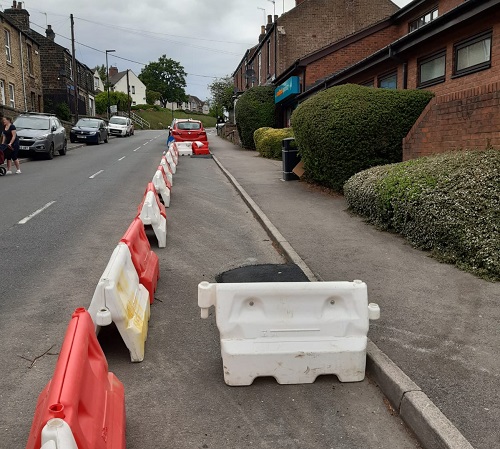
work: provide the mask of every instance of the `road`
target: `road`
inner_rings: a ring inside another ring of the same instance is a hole
[[[324,376],[311,385],[281,386],[268,379],[257,380],[250,388],[230,388],[223,383],[218,334],[213,316],[202,322],[197,305],[197,284],[203,280],[214,281],[217,274],[243,265],[284,262],[248,209],[212,160],[183,158],[175,175],[171,206],[167,211],[168,223],[167,249],[153,248],[160,258],[161,277],[152,310],[144,363],[132,364],[116,330],[104,328],[99,338],[111,369],[125,385],[127,414],[127,445],[128,449],[159,448],[312,448],[414,448],[418,446],[399,418],[391,413],[378,389],[367,380],[354,384],[341,384],[332,376]],[[1,438],[0,447],[22,447],[26,442],[37,397],[52,375],[57,356],[71,313],[75,308],[89,305],[96,285],[114,248],[135,215],[146,184],[151,178],[159,162],[166,135],[160,131],[136,132],[135,137],[111,140],[109,144],[79,148],[51,161],[34,161],[22,165],[23,174],[1,178],[0,255],[2,270],[0,281],[0,319],[2,364],[0,368]]]

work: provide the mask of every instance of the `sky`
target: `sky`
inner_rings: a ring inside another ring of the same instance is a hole
[[[22,3],[30,14],[31,28],[44,35],[48,23],[56,34],[56,42],[65,47],[71,49],[70,13],[74,16],[77,59],[91,68],[106,63],[105,50],[117,50],[108,54],[108,66],[116,66],[120,72],[129,68],[138,76],[145,64],[155,61],[162,55],[179,62],[188,74],[186,93],[197,97],[204,101],[210,96],[208,86],[213,80],[234,73],[246,50],[257,43],[261,25],[265,24],[265,16],[273,13],[273,7],[278,16],[294,7],[295,0],[259,0],[28,0]],[[13,0],[0,0],[0,10],[11,7]],[[400,7],[405,6],[411,0],[392,0]]]

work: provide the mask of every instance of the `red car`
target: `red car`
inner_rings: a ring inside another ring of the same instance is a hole
[[[175,119],[170,127],[170,134],[177,142],[196,141],[207,142],[207,136],[202,124],[201,121],[189,119]]]

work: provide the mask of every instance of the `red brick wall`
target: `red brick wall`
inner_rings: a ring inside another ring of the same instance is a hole
[[[500,89],[500,81],[489,84],[435,97],[428,105],[403,141],[403,160],[406,160],[457,149],[483,149],[490,145],[500,148]]]
[[[306,69],[306,75],[305,79],[306,87],[311,85],[316,81],[351,65],[363,59],[373,53],[388,45],[397,39],[397,30],[393,27],[389,27],[353,43],[323,58],[308,65]]]

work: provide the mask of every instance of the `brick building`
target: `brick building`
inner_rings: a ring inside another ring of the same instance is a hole
[[[39,43],[40,62],[43,66],[42,77],[44,112],[55,112],[58,104],[67,104],[73,115],[75,111],[74,76],[72,62],[72,56],[69,50],[55,42],[55,34],[50,25],[48,25],[45,36],[31,29],[28,11],[22,8],[22,4],[14,0],[12,8],[5,9],[4,16],[19,28],[28,36]],[[92,69],[77,60],[76,64],[78,93],[78,113],[84,115],[95,115],[94,77]]]
[[[15,115],[21,111],[43,111],[43,106],[41,65],[40,58],[40,48],[38,42],[21,30],[16,23],[0,12],[0,44],[5,50],[0,55],[0,111],[8,116]]]

